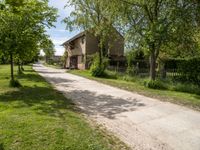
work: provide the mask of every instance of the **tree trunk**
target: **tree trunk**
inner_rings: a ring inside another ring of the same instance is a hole
[[[23,61],[20,65],[21,69],[21,71],[24,71],[23,65]]]
[[[21,72],[21,68],[19,62],[18,64],[18,71],[19,75]]]
[[[99,65],[103,64],[102,63],[102,47],[100,42],[100,38],[98,36],[97,38],[98,43],[99,55]]]
[[[13,60],[13,54],[11,52],[10,56],[10,60],[11,74],[11,80],[14,81],[14,71],[13,67],[14,69]]]
[[[21,74],[22,73],[20,61],[18,59],[18,74]]]
[[[156,59],[155,52],[152,52],[150,56],[150,80],[155,80],[156,78]]]

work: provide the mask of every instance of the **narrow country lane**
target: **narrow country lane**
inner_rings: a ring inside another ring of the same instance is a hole
[[[81,77],[67,73],[63,70],[45,67],[40,64],[35,64],[34,69],[48,81],[54,85],[56,89],[64,93],[67,97],[72,99],[83,111],[86,114],[93,119],[99,124],[104,126],[132,148],[137,150],[200,150],[200,112],[167,102],[162,102],[158,100],[139,95],[137,93],[133,93],[106,85]]]

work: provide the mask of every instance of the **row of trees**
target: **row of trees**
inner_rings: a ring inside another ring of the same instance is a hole
[[[11,73],[11,83],[14,83],[13,64],[14,62],[18,64],[18,70],[20,73],[23,63],[27,61],[31,61],[34,57],[39,56],[40,50],[44,49],[44,51],[53,45],[47,34],[45,29],[53,26],[53,22],[55,22],[57,17],[57,10],[53,8],[48,6],[48,0],[42,0],[44,1],[36,0],[0,0],[0,53],[2,57],[6,57],[10,59]]]
[[[126,39],[127,44],[126,46],[134,50],[138,50],[142,51],[149,56],[150,64],[150,79],[155,81],[156,75],[156,61],[162,63],[163,60],[170,57],[192,57],[200,54],[200,27],[199,29],[200,21],[200,0],[144,0],[83,0],[69,0],[68,4],[75,8],[71,15],[64,20],[68,28],[72,30],[75,26],[85,30],[92,31],[99,40],[99,64],[102,64],[102,58],[106,55],[101,55],[105,52],[104,45],[113,31],[112,30],[114,27],[123,34]]]

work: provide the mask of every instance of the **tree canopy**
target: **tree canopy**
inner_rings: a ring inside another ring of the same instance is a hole
[[[109,27],[114,26],[120,28],[122,33],[125,33],[127,45],[131,46],[134,49],[140,50],[149,55],[150,59],[150,78],[155,81],[156,75],[156,63],[158,59],[161,60],[167,57],[189,57],[195,55],[199,55],[200,50],[199,49],[199,33],[200,3],[198,0],[194,1],[186,0],[148,0],[144,1],[138,0],[112,0],[108,1],[94,0],[69,0],[69,4],[73,6],[75,9],[71,14],[71,16],[65,19],[68,28],[72,30],[72,27],[79,27],[85,29],[94,29],[93,31],[96,35],[100,37],[102,43],[107,40],[110,32],[112,32]]]
[[[35,55],[38,55],[39,51],[43,46],[41,42],[48,38],[47,37],[45,28],[47,27],[49,28],[53,26],[53,22],[55,22],[57,17],[56,13],[58,13],[56,9],[48,6],[48,0],[42,0],[44,1],[36,0],[1,0],[0,3],[0,41],[0,48],[3,54],[10,56],[11,66],[11,79],[14,80],[13,71],[13,61],[14,59],[20,62],[27,60],[31,60]]]

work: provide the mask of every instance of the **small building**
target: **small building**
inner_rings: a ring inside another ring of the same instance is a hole
[[[99,49],[98,44],[98,40],[92,33],[85,31],[78,34],[61,45],[64,46],[68,54],[68,57],[66,61],[66,68],[71,68],[85,70],[83,69],[88,69],[90,65],[90,59],[93,54],[97,53]],[[116,34],[112,36],[110,36],[110,38],[107,44],[106,48],[108,51],[108,57],[113,60],[125,59],[124,58],[124,39],[122,35],[118,32],[115,29],[116,33]]]

